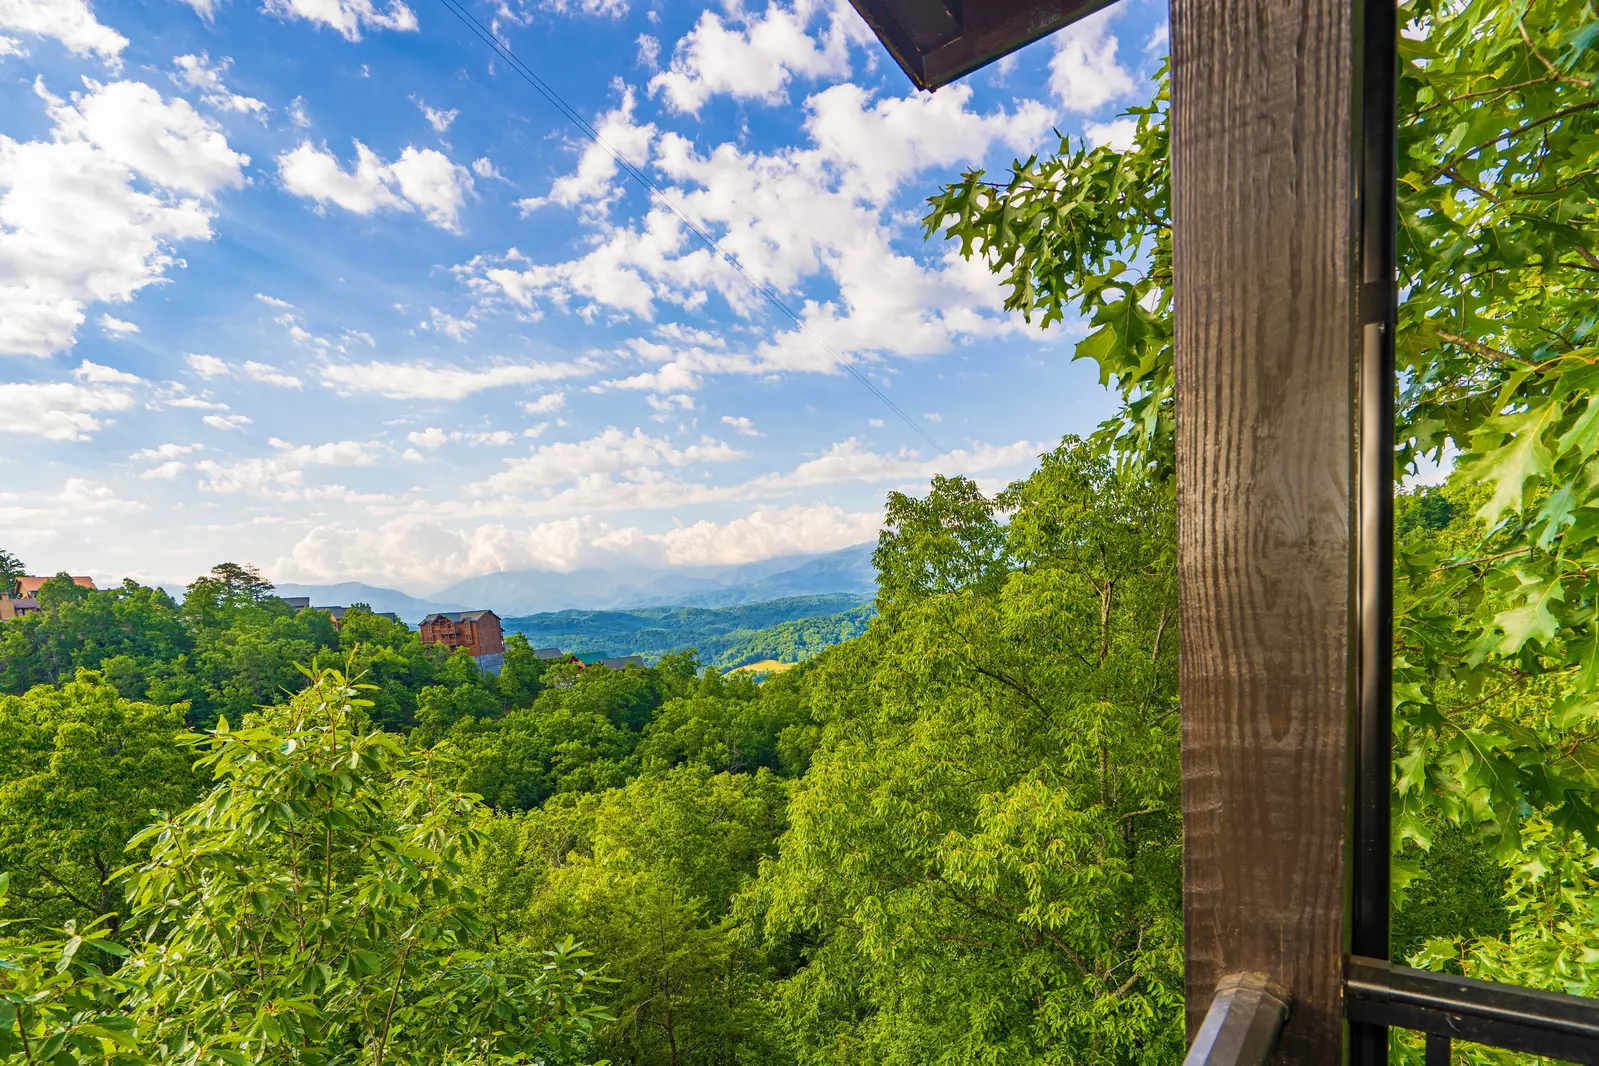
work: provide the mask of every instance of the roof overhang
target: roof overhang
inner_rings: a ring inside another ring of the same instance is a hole
[[[1032,42],[1104,8],[1115,0],[851,0],[852,4],[916,86],[928,91],[946,85]]]

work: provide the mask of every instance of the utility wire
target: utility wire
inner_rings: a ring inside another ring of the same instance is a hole
[[[487,27],[482,24],[459,0],[438,0],[476,36],[500,56],[552,106],[594,143],[610,155],[619,167],[673,214],[713,252],[736,271],[757,292],[889,409],[940,454],[953,460],[954,456],[926,430],[896,404],[865,375],[823,339],[767,285],[753,276],[733,254],[725,250],[717,239],[683,209],[641,168],[608,142],[591,123],[561,97],[559,93],[518,57]]]

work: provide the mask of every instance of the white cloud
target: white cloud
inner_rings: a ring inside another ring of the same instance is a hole
[[[171,249],[177,241],[209,239],[211,211],[204,201],[220,189],[242,184],[247,157],[230,149],[222,133],[180,98],[165,103],[155,90],[136,81],[101,84],[85,79],[86,91],[65,102],[35,84],[53,126],[52,139],[20,142],[0,134],[0,308],[0,352],[44,356],[70,347],[90,301],[125,302],[179,262]],[[140,177],[158,188],[148,191],[134,187]]]
[[[881,352],[913,357],[946,351],[957,336],[992,334],[1018,328],[1018,321],[1003,310],[1003,294],[987,267],[947,251],[930,265],[894,250],[893,200],[905,184],[927,170],[949,171],[962,163],[979,161],[998,143],[1024,152],[1049,131],[1050,112],[1034,101],[981,115],[968,109],[972,89],[957,85],[935,95],[874,100],[866,91],[846,83],[810,97],[806,127],[814,146],[759,155],[725,143],[704,156],[675,133],[658,137],[654,166],[678,186],[670,193],[689,215],[701,221],[752,276],[781,293],[798,290],[812,276],[831,276],[840,289],[836,301],[799,304],[806,326],[741,354],[658,343],[638,351],[656,360],[657,368],[608,381],[609,387],[690,391],[703,373],[837,372],[838,356],[815,343],[818,336],[837,353]],[[651,322],[663,302],[696,309],[714,291],[743,315],[765,305],[761,296],[686,229],[672,212],[656,205],[634,226],[601,225],[590,250],[570,261],[540,264],[513,248],[501,256],[480,256],[456,269],[483,301],[534,309],[541,299],[586,315],[623,312]]]
[[[507,430],[473,432],[456,430],[448,433],[437,427],[429,427],[421,431],[413,431],[407,434],[407,441],[422,448],[437,449],[447,443],[465,443],[473,445],[486,445],[507,446],[516,442],[516,434]]]
[[[142,479],[157,479],[170,480],[175,478],[177,474],[188,468],[187,464],[176,460],[166,462],[142,471],[138,476]]]
[[[1085,122],[1085,137],[1092,147],[1107,146],[1122,152],[1130,151],[1136,144],[1137,120],[1130,117],[1123,117],[1105,123]]]
[[[1063,107],[1074,112],[1092,112],[1115,100],[1131,93],[1135,87],[1133,76],[1117,59],[1119,42],[1108,28],[1116,13],[1113,8],[1106,8],[1062,30],[1055,35],[1055,50],[1050,62],[1050,88]]]
[[[427,364],[372,361],[366,363],[328,364],[318,371],[324,384],[342,393],[372,393],[392,399],[421,400],[458,400],[480,391],[508,386],[540,384],[588,373],[592,368],[585,364],[563,363],[510,363],[474,370],[453,366],[436,367]]]
[[[657,38],[648,34],[641,34],[637,39],[637,65],[653,71],[659,69],[661,46]]]
[[[242,430],[243,426],[254,423],[252,419],[242,414],[235,414],[231,415],[207,415],[202,418],[202,423],[218,430]]]
[[[723,524],[705,521],[663,532],[651,532],[637,526],[615,526],[586,513],[518,528],[494,522],[457,530],[430,515],[405,515],[376,525],[325,524],[311,529],[270,569],[282,579],[311,581],[362,580],[384,583],[435,583],[484,573],[531,568],[568,571],[587,566],[740,564],[783,555],[831,551],[875,539],[882,517],[876,512],[847,512],[831,504],[758,510]]]
[[[680,467],[692,463],[729,461],[743,457],[743,453],[709,437],[680,449],[665,439],[650,437],[638,428],[629,434],[612,426],[595,436],[578,442],[557,442],[537,447],[530,456],[504,460],[505,469],[473,487],[478,492],[519,493],[545,489],[587,475],[658,467],[663,464]]]
[[[488,157],[484,156],[473,161],[470,168],[476,176],[485,180],[506,180]]]
[[[540,6],[546,10],[565,15],[574,14],[614,18],[619,18],[628,12],[628,0],[543,0]]]
[[[303,385],[300,379],[292,375],[286,374],[269,365],[253,361],[246,361],[242,367],[245,377],[253,381],[285,388],[302,389]]]
[[[844,4],[834,5],[829,22],[819,41],[807,33],[808,24],[818,5],[798,2],[792,9],[773,2],[761,14],[745,15],[735,6],[728,23],[715,11],[703,11],[694,29],[677,43],[668,69],[656,75],[650,82],[651,92],[662,91],[672,109],[696,114],[710,97],[724,93],[738,99],[755,99],[774,104],[785,100],[787,86],[793,77],[845,77],[850,71],[848,48],[852,40],[864,41],[867,30],[857,15]]]
[[[231,371],[227,363],[222,359],[206,354],[196,354],[190,353],[185,358],[186,362],[190,369],[202,378],[208,380],[228,375]]]
[[[87,0],[0,0],[0,28],[38,36],[54,38],[77,55],[99,54],[102,58],[115,59],[129,42],[121,34],[97,20]],[[11,42],[11,54],[20,54],[20,43],[8,38]]]
[[[602,115],[594,125],[603,143],[585,142],[575,171],[555,180],[547,197],[518,200],[516,205],[525,213],[547,204],[569,207],[583,205],[591,218],[602,218],[620,191],[612,185],[620,169],[613,151],[637,165],[647,158],[657,132],[653,124],[636,125],[633,120],[637,100],[633,87],[624,87],[622,99],[616,108]]]
[[[309,128],[312,123],[306,108],[306,102],[303,96],[296,96],[290,103],[286,110],[292,124],[299,128]]]
[[[29,54],[28,50],[19,39],[0,35],[0,59],[9,56],[17,56],[25,59]]]
[[[533,401],[522,402],[520,405],[527,414],[546,414],[562,409],[566,403],[565,392],[550,392]]]
[[[459,114],[459,109],[444,110],[430,107],[419,97],[412,97],[426,119],[436,132],[441,134],[446,133]]]
[[[139,378],[85,361],[74,374],[78,382],[0,383],[0,409],[8,413],[0,422],[0,431],[33,436],[59,441],[82,441],[106,426],[106,414],[131,409],[135,404],[135,397],[125,386],[141,383]]]
[[[381,210],[418,210],[431,222],[450,231],[458,230],[458,213],[473,185],[470,173],[436,150],[406,146],[399,159],[390,165],[357,139],[355,164],[347,172],[334,154],[307,141],[278,157],[280,176],[289,192],[321,203],[331,203],[358,214],[368,215]]]
[[[100,316],[99,323],[104,331],[113,336],[129,336],[140,332],[140,327],[132,322],[117,318],[107,313]]]
[[[666,532],[657,538],[665,549],[666,562],[673,565],[701,565],[747,563],[783,555],[829,552],[875,539],[883,519],[879,512],[848,513],[836,506],[818,505],[758,510],[724,524],[702,521]]]
[[[183,55],[174,58],[173,62],[178,71],[173,77],[174,82],[200,91],[202,101],[216,109],[261,116],[267,111],[267,105],[258,99],[233,93],[224,83],[223,76],[232,64],[231,58],[225,57],[213,66],[206,52],[198,55]]]
[[[942,414],[938,412],[928,412],[924,414],[924,418],[930,422],[937,423],[942,422]]]
[[[166,443],[155,447],[142,449],[130,455],[129,458],[136,461],[143,460],[169,460],[178,459],[204,449],[204,445],[198,443],[188,444]]]
[[[422,328],[441,333],[458,342],[464,342],[469,334],[476,328],[476,323],[468,319],[456,318],[436,308],[430,308],[430,319],[420,324]]]
[[[283,499],[304,498],[309,490],[304,487],[304,470],[314,466],[337,467],[367,467],[375,463],[374,445],[352,441],[331,442],[320,445],[295,445],[275,437],[268,441],[274,451],[264,455],[232,463],[204,460],[194,464],[194,468],[205,476],[200,485],[204,491],[226,494],[246,492]],[[343,486],[329,486],[340,498],[346,491]]]
[[[764,436],[755,427],[751,419],[745,416],[723,416],[721,421],[732,427],[741,435],[755,437]]]
[[[386,9],[381,11],[371,0],[265,0],[262,9],[281,18],[301,18],[331,27],[349,41],[360,41],[363,29],[389,29],[399,31],[415,31],[418,27],[416,16],[401,0],[391,0]]]
[[[295,306],[287,301],[265,294],[257,292],[254,298],[272,308],[279,310],[295,310]]]
[[[1152,32],[1150,37],[1145,46],[1145,53],[1163,54],[1169,46],[1169,32],[1170,26],[1169,21],[1162,21]]]
[[[819,457],[801,463],[790,473],[764,475],[753,480],[747,487],[754,492],[771,492],[847,482],[884,483],[907,483],[924,482],[935,474],[975,473],[1006,468],[1029,462],[1046,449],[1044,445],[1021,440],[1008,445],[985,445],[977,442],[971,449],[957,449],[946,455],[924,460],[916,450],[903,449],[897,453],[881,454],[864,447],[856,437],[832,445]]]
[[[166,400],[166,406],[188,409],[209,410],[228,410],[227,404],[191,395],[179,395]]]
[[[73,373],[81,381],[93,384],[112,384],[133,385],[146,384],[139,376],[85,360]]]

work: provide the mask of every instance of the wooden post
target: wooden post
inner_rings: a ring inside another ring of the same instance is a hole
[[[1343,1058],[1341,987],[1345,942],[1347,778],[1356,653],[1350,641],[1356,570],[1352,531],[1357,333],[1355,7],[1351,0],[1172,0],[1172,128],[1179,511],[1188,1032],[1194,1036],[1220,977],[1241,972],[1263,973],[1292,997],[1274,1063],[1334,1065]]]

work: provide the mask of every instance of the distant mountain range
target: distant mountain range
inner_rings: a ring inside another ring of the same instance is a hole
[[[376,611],[392,611],[413,625],[431,612],[487,608],[504,618],[570,610],[610,610],[671,606],[713,608],[805,596],[849,596],[862,603],[876,595],[876,575],[870,559],[876,545],[868,543],[821,555],[792,556],[733,566],[657,569],[637,567],[614,570],[589,569],[564,572],[532,570],[502,572],[463,580],[421,599],[390,589],[352,582],[333,585],[278,584],[278,595],[311,597],[314,605],[368,604]]]
[[[309,585],[290,583],[280,583],[275,586],[276,595],[287,597],[310,597],[313,606],[348,606],[355,603],[365,603],[378,613],[393,612],[413,626],[428,614],[440,611],[455,611],[470,609],[446,599],[421,599],[396,590],[354,582],[346,582],[332,585]]]
[[[725,607],[656,607],[619,611],[571,610],[505,618],[505,631],[524,634],[534,647],[554,647],[581,655],[640,655],[653,664],[664,652],[697,649],[701,663],[730,667],[769,658],[790,662],[806,658],[823,648],[860,634],[876,612],[856,595],[836,594],[792,597]]]

